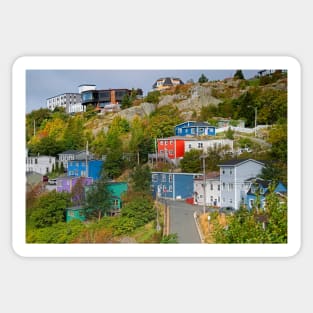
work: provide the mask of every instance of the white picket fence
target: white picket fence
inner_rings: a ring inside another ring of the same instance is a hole
[[[227,131],[229,128],[234,131],[237,132],[249,133],[253,133],[255,132],[255,128],[246,128],[231,126],[225,126],[227,127],[216,128],[216,133],[219,133]],[[257,131],[261,129],[268,128],[272,126],[270,125],[258,125],[256,128]]]

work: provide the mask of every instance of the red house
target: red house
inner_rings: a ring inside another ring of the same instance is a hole
[[[187,138],[176,136],[172,137],[164,138],[157,139],[157,147],[158,155],[161,156],[163,155],[168,158],[171,159],[183,158],[185,149],[185,139]]]

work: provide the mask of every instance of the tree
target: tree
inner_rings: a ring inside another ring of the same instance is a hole
[[[75,185],[73,186],[71,194],[72,196],[72,203],[76,206],[78,206],[83,205],[85,198],[85,193],[84,186],[85,178],[83,177],[79,177]]]
[[[198,80],[198,83],[204,83],[208,82],[208,78],[202,73]]]
[[[202,153],[202,151],[193,149],[185,153],[184,157],[181,161],[180,164],[182,171],[182,172],[191,173],[199,173],[201,170],[201,166],[200,157]]]
[[[271,152],[272,157],[276,160],[278,160],[284,163],[287,163],[287,152],[288,154],[287,147],[288,140],[287,135],[287,125],[288,124],[284,123],[282,124],[278,124],[271,128],[270,132],[269,133],[269,141],[272,145]]]
[[[107,176],[113,179],[121,175],[121,174],[124,169],[124,162],[123,157],[122,142],[117,131],[113,129],[112,130],[110,129],[106,137],[105,144],[105,151],[106,155],[105,166],[105,172]]]
[[[147,102],[155,104],[159,103],[159,99],[161,94],[160,95],[160,91],[151,91],[150,93],[149,91],[145,100]]]
[[[232,140],[234,139],[234,131],[230,128],[232,127],[229,127],[225,134],[226,138]]]
[[[237,70],[234,75],[234,78],[237,79],[245,79],[243,74],[242,70]]]
[[[84,129],[83,124],[83,120],[80,116],[76,115],[78,116],[71,117],[64,132],[64,146],[65,150],[75,150],[83,148],[85,145]]]
[[[70,194],[65,192],[60,192],[52,191],[39,197],[31,211],[30,220],[31,224],[36,228],[48,227],[56,223],[65,221],[65,209],[71,205]]]
[[[146,166],[142,166],[138,165],[134,170],[131,175],[132,183],[133,181],[133,187],[134,191],[139,192],[147,193],[147,195],[150,191],[151,179],[151,172],[149,166],[145,165]]]
[[[85,207],[86,217],[89,218],[95,217],[99,220],[108,213],[111,207],[111,202],[112,196],[108,188],[108,184],[109,182],[108,178],[103,171],[102,174],[98,180],[91,186],[89,188],[86,194],[86,199],[84,207]]]
[[[213,226],[214,226],[213,235],[215,243],[287,243],[287,198],[284,203],[280,201],[278,197],[273,191],[273,186],[270,186],[270,191],[265,200],[265,210],[259,209],[256,206],[250,211],[242,207],[232,216],[228,216],[226,221],[227,225],[219,223],[219,219],[217,218],[211,219]]]

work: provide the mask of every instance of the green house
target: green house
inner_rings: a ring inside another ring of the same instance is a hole
[[[111,182],[108,184],[108,188],[112,195],[111,205],[111,209],[110,211],[111,215],[115,215],[120,212],[120,210],[122,206],[122,195],[128,190],[128,186],[126,182]]]
[[[108,184],[108,189],[112,195],[111,200],[111,206],[109,212],[110,215],[115,215],[119,213],[122,206],[122,195],[128,190],[128,186],[126,182],[111,182],[109,183]],[[77,206],[75,207],[71,207],[66,209],[66,222],[68,222],[74,219],[78,219],[82,221],[86,221],[85,211],[83,207],[81,206]],[[92,185],[88,186],[85,186],[85,193],[88,192],[89,188],[92,188]]]
[[[75,207],[71,207],[66,209],[66,222],[70,222],[72,220],[77,219],[83,222],[84,221],[86,220],[85,211],[83,207],[81,206],[77,206]]]

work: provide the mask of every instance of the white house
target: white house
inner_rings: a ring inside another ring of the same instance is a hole
[[[225,161],[219,164],[220,170],[220,191],[221,207],[232,207],[236,209],[236,210],[240,208],[240,204],[244,203],[246,194],[250,186],[247,182],[248,179],[258,176],[262,171],[265,165],[262,162],[251,159],[232,159],[234,160]]]
[[[213,206],[220,207],[221,202],[220,193],[220,173],[218,172],[211,172],[206,174],[205,180],[204,182],[203,175],[199,175],[194,178],[194,203],[199,205],[203,205],[204,203],[204,193],[205,191],[205,197],[206,199],[205,204],[209,206]],[[204,184],[206,186],[204,191]]]
[[[187,138],[189,139],[185,139],[185,153],[188,152],[193,149],[200,150],[202,150],[206,153],[209,148],[220,148],[225,147],[223,148],[229,147],[228,151],[233,152],[233,140],[227,139],[221,139],[203,140],[199,140],[195,138]]]
[[[26,159],[26,172],[35,172],[44,175],[52,171],[53,164],[55,167],[56,158],[51,156],[27,156]]]

